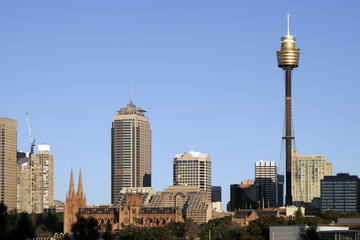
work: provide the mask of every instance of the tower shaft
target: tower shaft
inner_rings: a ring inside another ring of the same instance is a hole
[[[292,135],[292,112],[291,91],[291,69],[286,69],[285,72],[285,124],[286,136],[284,136],[284,137],[286,141],[286,198],[285,202],[287,206],[292,205],[292,195],[291,190],[292,192],[291,182],[292,184],[291,177],[291,159],[292,159],[291,155],[292,139],[294,138]]]

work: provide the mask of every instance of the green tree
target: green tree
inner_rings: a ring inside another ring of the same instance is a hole
[[[72,231],[73,235],[72,239],[77,240],[97,240],[99,237],[99,230],[98,223],[96,219],[91,217],[90,218],[86,218],[79,216],[78,217],[78,221],[72,227]]]
[[[4,204],[2,200],[0,203],[0,239],[7,239],[7,220],[8,219],[7,208],[5,204]]]
[[[321,214],[320,217],[321,218],[323,219],[325,223],[330,224],[328,223],[336,222],[338,218],[344,217],[345,216],[341,213],[333,210],[327,210],[327,211]]]
[[[30,218],[29,214],[25,213],[18,214],[14,213],[10,214],[15,218],[13,219],[17,219],[16,227],[12,229],[10,239],[24,240],[34,238],[35,236],[35,232],[34,227],[30,219]]]
[[[296,225],[300,225],[304,224],[304,222],[305,220],[300,207],[298,207],[298,208],[295,212],[295,214],[294,212],[295,217],[294,221]]]
[[[317,226],[316,225],[312,225],[307,228],[303,227],[300,228],[300,231],[299,236],[300,240],[320,240],[320,238],[316,230],[317,228]]]
[[[48,230],[44,224],[43,224],[36,226],[36,228],[35,233],[36,237],[51,237],[52,235],[52,233],[48,231]]]

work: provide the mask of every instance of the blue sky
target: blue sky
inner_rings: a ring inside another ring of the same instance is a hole
[[[359,110],[360,69],[359,65],[360,41],[360,1],[99,1],[1,1],[0,9],[0,116],[18,119],[18,150],[29,150],[25,113],[29,111],[34,136],[38,143],[50,143],[55,159],[55,199],[64,200],[69,182],[70,168],[74,168],[76,179],[81,166],[88,204],[110,203],[110,131],[113,114],[129,102],[129,81],[133,82],[135,104],[147,110],[152,129],[152,180],[155,190],[159,191],[172,184],[172,163],[174,154],[192,150],[209,153],[212,160],[212,183],[223,187],[223,203],[229,201],[229,185],[254,176],[254,162],[261,159],[279,162],[284,111],[284,78],[282,70],[277,68],[276,50],[280,48],[280,38],[286,31],[286,13],[291,13],[291,32],[297,36],[297,47],[301,48],[300,67],[293,72],[293,109],[296,143],[301,154],[325,154],[327,160],[333,163],[333,172],[347,172],[360,175],[359,154],[360,117]]]

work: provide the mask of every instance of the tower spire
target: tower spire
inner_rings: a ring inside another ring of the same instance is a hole
[[[287,36],[290,36],[290,14],[287,14]]]
[[[83,195],[83,189],[82,180],[81,167],[80,170],[79,177],[78,186],[78,190],[77,194],[80,199],[82,199]]]
[[[70,185],[69,183],[69,196],[73,196],[74,194],[74,185],[73,174],[73,170],[71,167]]]
[[[132,97],[133,99],[132,92],[132,80],[130,80],[130,104],[133,104]]]

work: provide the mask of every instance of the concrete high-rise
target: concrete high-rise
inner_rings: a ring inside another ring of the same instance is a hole
[[[255,183],[263,186],[264,196],[264,207],[267,208],[271,208],[278,207],[278,190],[277,171],[277,167],[275,162],[273,161],[268,161],[260,160],[255,163]]]
[[[114,114],[111,131],[111,203],[115,204],[122,188],[127,187],[151,187],[151,130],[149,120],[149,118],[144,115],[145,110],[137,107],[131,101],[125,108],[121,108],[115,116]]]
[[[292,150],[292,194],[294,202],[305,202],[310,203],[313,198],[319,198],[321,194],[320,184],[322,179],[326,176],[332,176],[332,163],[326,161],[324,155],[299,155],[297,150]]]
[[[18,152],[17,167],[18,165],[17,172],[17,211],[20,212],[26,212],[30,214],[32,213],[32,189],[31,168],[29,155],[25,155],[21,153]]]
[[[32,193],[32,213],[43,213],[44,208],[48,208],[54,206],[54,155],[50,154],[50,145],[44,144],[39,144],[38,149],[39,153],[35,153],[31,154],[31,171]]]
[[[173,186],[194,186],[198,187],[207,194],[209,201],[211,201],[211,160],[209,154],[197,152],[190,150],[191,151],[181,154],[176,154],[174,158],[173,165]]]
[[[0,203],[2,200],[7,207],[9,211],[16,209],[17,202],[16,197],[17,199],[17,121],[12,119],[6,118],[0,118],[0,182]]]

